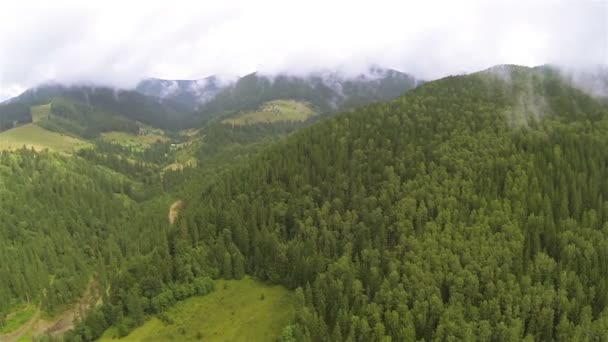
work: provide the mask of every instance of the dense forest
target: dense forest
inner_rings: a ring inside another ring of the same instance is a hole
[[[171,252],[175,246],[167,216],[168,199],[161,195],[161,183],[158,176],[154,179],[149,174],[139,177],[137,170],[146,168],[142,165],[121,169],[125,164],[112,159],[100,161],[101,151],[110,151],[108,146],[81,152],[80,157],[64,156],[49,152],[37,152],[25,149],[0,153],[0,220],[3,228],[0,232],[0,259],[12,261],[0,263],[0,327],[6,315],[24,303],[34,304],[51,316],[60,312],[77,301],[90,283],[94,281],[103,288],[112,288],[109,292],[102,291],[104,307],[91,312],[86,322],[93,326],[81,331],[86,341],[97,337],[111,324],[116,324],[123,332],[143,322],[143,312],[160,312],[177,300],[196,294],[204,294],[214,289],[210,277],[193,277],[191,283],[180,286],[174,285],[173,266],[181,263],[172,259]],[[125,285],[136,279],[145,285],[135,294],[121,292]],[[163,273],[149,273],[143,261],[153,260],[155,265],[164,265]],[[151,297],[144,305],[138,300],[141,295]],[[113,169],[132,174],[128,178]],[[123,306],[128,317],[123,319]],[[111,305],[118,300],[121,306]]]
[[[469,340],[599,340],[608,332],[608,225],[608,185],[606,181],[608,124],[607,107],[564,83],[554,69],[505,67],[469,76],[451,77],[427,84],[390,103],[372,105],[307,128],[225,176],[192,200],[178,223],[189,246],[212,246],[207,266],[230,278],[234,256],[244,256],[246,272],[295,289],[299,302],[298,317],[291,332],[296,340],[442,340],[446,339]]]
[[[545,340],[602,340],[608,328],[608,105],[572,87],[554,69],[505,66],[466,76],[450,77],[423,85],[392,101],[364,106],[289,133],[302,126],[264,125],[237,128],[211,121],[197,152],[200,166],[158,174],[157,165],[171,153],[168,144],[157,144],[140,153],[102,142],[73,156],[26,150],[0,153],[0,221],[8,228],[0,231],[0,259],[15,261],[0,264],[0,318],[23,302],[36,302],[52,313],[73,302],[93,278],[107,288],[101,304],[64,337],[69,341],[93,341],[112,325],[124,337],[150,314],[166,321],[165,311],[178,300],[213,291],[213,278],[239,279],[247,274],[295,290],[297,319],[283,331],[282,341]],[[186,205],[174,224],[167,223],[168,197],[181,197]]]

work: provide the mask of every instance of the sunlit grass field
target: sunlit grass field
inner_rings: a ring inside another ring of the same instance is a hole
[[[0,150],[15,150],[23,147],[32,148],[39,151],[46,149],[59,152],[73,152],[82,148],[89,147],[90,143],[80,139],[63,134],[47,130],[34,124],[27,124],[0,133]]]
[[[27,305],[15,312],[10,315],[9,316],[0,328],[0,333],[4,334],[12,332],[16,330],[28,321],[35,315],[36,311],[36,307],[33,305]]]
[[[205,296],[193,297],[178,303],[167,311],[167,316],[172,320],[174,324],[165,324],[155,317],[151,319],[125,337],[120,341],[274,341],[279,337],[282,330],[286,325],[290,324],[294,317],[294,306],[292,293],[283,287],[268,285],[249,278],[245,278],[241,280],[217,280],[215,286],[215,291]],[[112,327],[103,335],[100,341],[112,341],[117,331]]]
[[[228,118],[222,121],[224,123],[238,126],[251,125],[263,123],[286,122],[302,122],[318,114],[311,108],[309,104],[302,102],[290,100],[276,100],[264,103],[258,110],[240,114],[234,117]]]

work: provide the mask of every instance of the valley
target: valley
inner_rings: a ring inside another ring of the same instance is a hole
[[[274,339],[294,320],[293,292],[279,286],[267,284],[246,276],[243,254],[233,245],[220,250],[221,267],[211,266],[207,248],[191,252],[181,241],[185,233],[181,215],[186,203],[200,188],[192,182],[202,179],[210,185],[229,169],[303,127],[313,124],[321,114],[305,99],[310,89],[292,99],[284,99],[279,95],[269,101],[259,98],[243,103],[230,92],[257,91],[237,83],[236,90],[228,88],[221,112],[215,114],[208,112],[215,104],[199,111],[213,118],[206,123],[177,128],[160,120],[145,118],[140,113],[149,114],[154,102],[137,100],[137,95],[127,92],[115,92],[111,97],[106,89],[53,85],[26,92],[8,105],[0,105],[0,124],[6,115],[22,115],[0,134],[1,160],[0,192],[3,196],[0,216],[8,230],[0,230],[0,257],[21,259],[21,264],[0,266],[0,318],[11,330],[2,340],[26,340],[42,338],[85,338],[120,335],[130,340],[159,334],[158,329],[166,330],[180,341],[185,327],[198,327],[199,321],[189,321],[181,312],[213,312],[215,318],[203,325],[205,339]],[[88,301],[91,277],[97,290],[105,293],[93,304]],[[36,195],[35,203],[17,210],[6,204],[19,202]],[[158,276],[155,280],[147,279],[148,285],[139,284],[142,268]],[[209,292],[209,275],[216,279],[216,291],[199,298],[196,294]],[[160,317],[182,322],[177,326],[158,326]],[[180,106],[159,104],[152,112],[163,112]],[[21,309],[23,301],[33,298],[41,303]],[[14,221],[25,210],[29,211],[27,221]],[[42,236],[51,245],[52,249],[36,243]],[[25,271],[24,279],[6,275]],[[75,210],[61,212],[57,206],[66,206]],[[126,308],[116,316],[113,310],[121,307]],[[241,113],[223,108],[241,108]]]
[[[0,107],[0,260],[12,260],[0,264],[0,339],[62,338],[67,341],[272,341],[549,340],[600,339],[608,323],[607,217],[608,103],[579,90],[551,66],[531,68],[508,65],[413,85],[415,78],[392,70],[375,70],[377,78],[322,76],[268,78],[254,73],[225,84],[151,79],[139,86],[140,91],[54,85],[27,92]],[[196,84],[203,95],[191,91]]]

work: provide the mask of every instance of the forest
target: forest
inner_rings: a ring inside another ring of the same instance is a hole
[[[195,246],[201,243],[235,246],[246,259],[246,272],[295,289],[301,305],[294,331],[295,340],[412,340],[416,339],[501,340],[571,340],[600,339],[608,329],[606,305],[608,291],[606,203],[606,106],[564,83],[553,69],[508,68],[509,81],[498,72],[448,78],[425,85],[391,103],[373,105],[305,129],[232,172],[206,190],[186,210],[179,223]],[[220,269],[227,259],[219,251],[211,265]]]
[[[199,147],[201,166],[181,171],[168,171],[163,180],[144,170],[147,164],[127,164],[107,156],[120,148],[106,143],[76,157],[26,150],[0,153],[0,220],[8,229],[0,231],[0,259],[15,261],[0,264],[0,312],[6,313],[23,302],[38,302],[50,313],[75,299],[93,277],[107,288],[102,303],[63,338],[68,341],[93,341],[112,325],[124,336],[151,315],[166,319],[163,313],[178,300],[213,291],[213,279],[241,279],[246,275],[293,290],[296,298],[296,318],[282,333],[281,341],[387,341],[444,340],[517,341],[521,340],[600,341],[606,337],[608,320],[608,103],[577,90],[550,67],[531,68],[504,66],[465,76],[454,76],[427,83],[394,100],[364,106],[291,132],[290,127],[218,128],[204,132],[210,143]],[[237,158],[231,158],[226,142],[260,142],[267,131],[289,136],[239,150]],[[183,198],[185,206],[173,226],[166,221],[166,210],[169,196]],[[142,159],[163,158],[161,146]],[[222,159],[203,159],[210,154]]]

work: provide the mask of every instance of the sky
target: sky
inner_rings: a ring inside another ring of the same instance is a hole
[[[427,80],[484,69],[497,64],[515,64],[531,66],[550,63],[576,68],[608,63],[608,0],[548,1],[409,1],[405,0],[341,1],[317,0],[295,1],[279,0],[163,1],[117,1],[99,0],[77,1],[19,1],[0,1],[0,100],[15,96],[26,89],[45,82],[90,83],[129,88],[145,77],[172,79],[196,79],[215,74],[229,76],[245,75],[250,72],[304,74],[311,71],[337,70],[347,74],[362,72],[370,65],[394,68]]]

